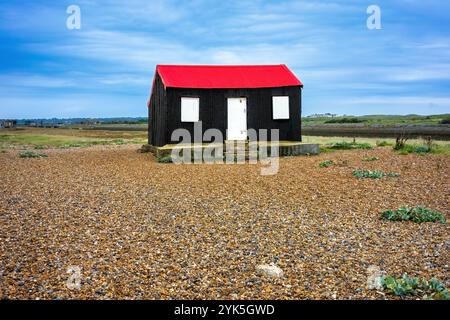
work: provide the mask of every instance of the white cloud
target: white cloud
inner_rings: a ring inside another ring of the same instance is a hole
[[[57,76],[50,76],[35,74],[10,74],[8,75],[4,74],[0,76],[0,83],[5,87],[11,86],[18,87],[48,88],[65,88],[73,86],[75,84],[70,79],[55,77]]]
[[[437,80],[450,80],[450,64],[428,64],[430,65],[412,66],[414,67],[409,66],[400,68],[390,68],[386,74],[386,79],[396,81],[414,81]]]
[[[107,89],[115,86],[116,88],[127,87],[134,87],[138,86],[148,88],[151,83],[151,76],[145,75],[122,73],[96,74],[96,75],[81,73],[73,73],[49,75],[37,74],[18,74],[17,73],[0,75],[0,93],[6,93],[12,90],[19,94],[24,94],[37,92],[41,89],[84,89],[95,88],[96,91],[100,88]]]
[[[205,64],[209,63],[226,64],[286,63],[292,65],[297,64],[297,61],[307,61],[321,54],[313,47],[296,43],[278,45],[274,44],[267,44],[224,46],[201,48],[194,48],[190,46],[144,34],[96,30],[83,32],[71,39],[69,43],[49,45],[45,44],[32,44],[30,48],[41,53],[54,54],[71,57],[87,59],[101,63],[114,63],[115,70],[141,72],[153,72],[154,65],[169,63],[175,64],[192,63]]]
[[[371,96],[373,97],[356,98],[344,103],[355,105],[377,105],[400,106],[407,106],[411,107],[416,106],[421,106],[426,107],[433,106],[437,106],[450,108],[450,98],[446,97],[424,96],[395,96],[391,97],[387,96]]]

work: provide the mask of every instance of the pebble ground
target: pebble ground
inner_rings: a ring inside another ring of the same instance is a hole
[[[450,158],[437,155],[396,155],[389,147],[366,151],[343,151],[308,157],[281,158],[279,174],[272,176],[260,176],[260,165],[178,165],[157,163],[151,155],[138,153],[136,145],[125,145],[62,150],[42,150],[50,157],[39,159],[21,159],[15,150],[0,154],[0,298],[7,299],[382,299],[391,297],[366,288],[368,266],[376,265],[389,274],[434,277],[449,285],[449,254],[450,244],[448,224],[431,223],[391,222],[380,220],[380,211],[406,206],[421,205],[442,211],[449,220],[450,186]],[[401,177],[375,180],[354,178],[351,171],[362,168],[399,172]],[[256,266],[273,262],[285,272],[281,279],[264,278],[256,272]],[[71,267],[81,268],[80,289],[67,287]],[[332,159],[336,164],[328,168],[319,168],[319,162]],[[372,162],[361,161],[367,156],[378,156],[380,160]]]

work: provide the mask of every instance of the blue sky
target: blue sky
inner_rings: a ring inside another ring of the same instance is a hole
[[[287,64],[304,83],[303,100],[303,115],[328,112],[340,114],[433,114],[450,113],[450,2],[438,0],[419,1],[413,0],[367,1],[360,0],[306,1],[207,1],[201,0],[183,1],[136,0],[0,1],[0,118],[145,116],[147,100],[156,64]],[[382,13],[382,30],[369,30],[366,25],[367,7],[372,4],[379,5]],[[66,29],[67,8],[72,3],[81,8],[81,30]]]

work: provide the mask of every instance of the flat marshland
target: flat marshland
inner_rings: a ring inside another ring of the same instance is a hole
[[[0,296],[4,299],[122,299],[369,299],[396,298],[383,292],[367,288],[367,268],[374,264],[388,274],[399,277],[404,273],[413,276],[437,279],[448,286],[449,274],[449,223],[394,222],[381,219],[381,211],[421,205],[441,212],[449,220],[450,158],[445,154],[398,154],[391,146],[329,152],[320,155],[281,158],[278,175],[260,176],[260,165],[179,165],[158,163],[151,154],[136,151],[145,140],[145,133],[85,131],[73,130],[73,136],[59,129],[35,129],[30,131],[0,132],[3,151],[0,155]],[[256,273],[256,265],[273,263],[284,271],[282,278],[268,278]],[[353,175],[354,170],[364,170],[399,173],[380,179],[359,179]],[[73,266],[81,269],[80,289],[69,289],[66,284]],[[47,154],[47,158],[20,158],[20,153],[25,149]],[[322,168],[319,164],[326,161],[331,165]]]

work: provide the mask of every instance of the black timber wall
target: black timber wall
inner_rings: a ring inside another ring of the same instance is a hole
[[[176,141],[170,141],[171,135],[174,130],[180,128],[186,129],[190,132],[193,140],[193,132],[194,124],[187,122],[181,122],[181,97],[200,97],[199,115],[199,119],[202,123],[203,132],[210,128],[218,128],[222,133],[225,140],[226,138],[227,120],[227,98],[239,97],[243,97],[247,98],[247,125],[248,129],[279,129],[279,139],[290,141],[301,141],[301,87],[297,86],[290,87],[267,88],[251,89],[198,89],[166,88],[167,110],[167,127],[164,129],[166,133],[166,137],[164,142],[158,139],[154,145],[159,146],[171,143],[176,143]],[[282,120],[273,120],[272,109],[272,96],[289,96],[290,112],[290,119]],[[270,131],[268,134],[270,140]]]
[[[149,115],[148,126],[148,144],[156,146],[162,146],[168,143],[167,136],[167,94],[162,81],[159,75],[160,74],[156,74],[153,85],[151,97],[150,102],[150,106],[148,111]]]

